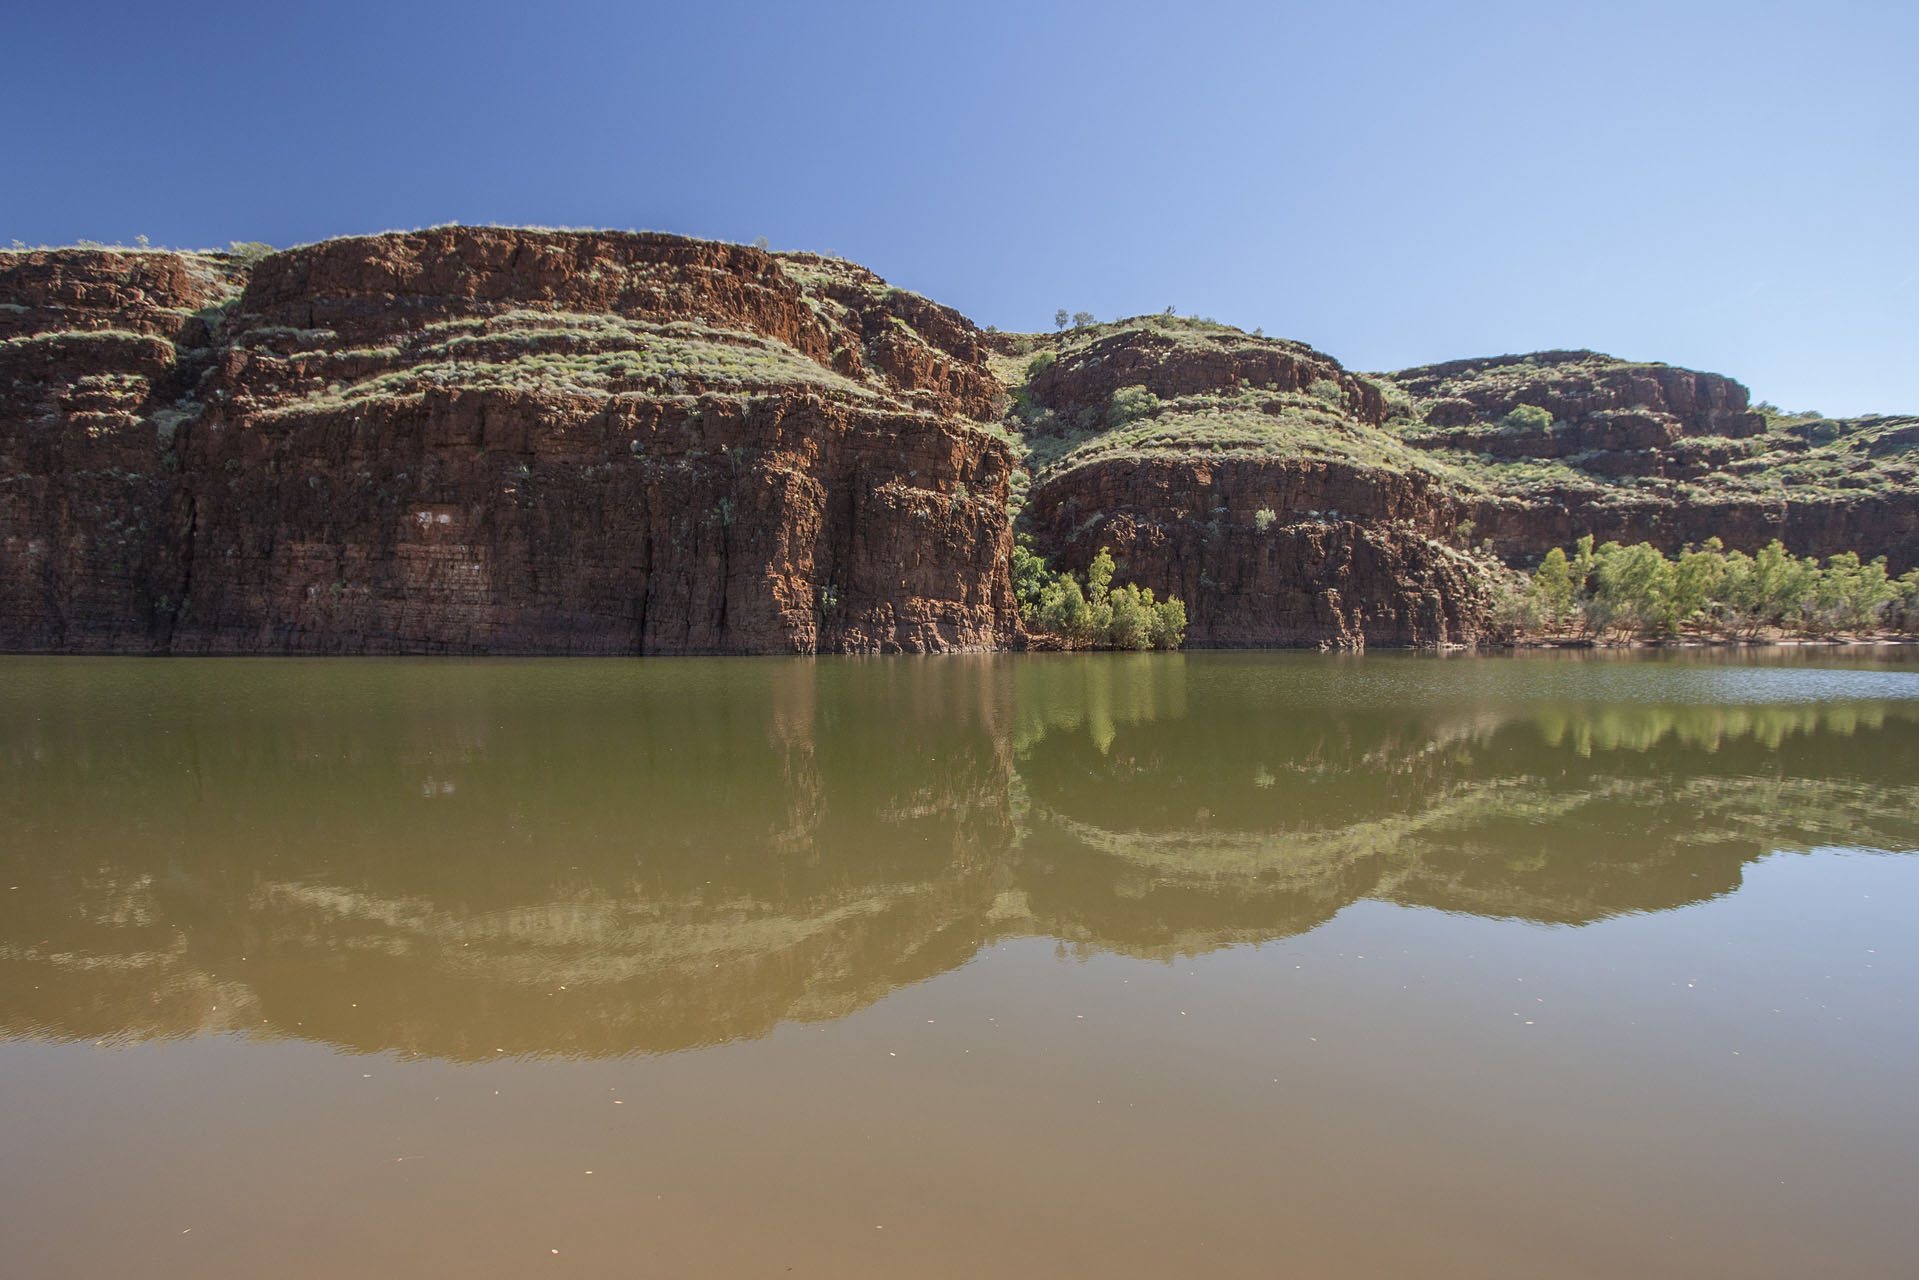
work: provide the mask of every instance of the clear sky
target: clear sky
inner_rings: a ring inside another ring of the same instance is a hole
[[[1168,307],[1310,342],[1361,370],[1564,345],[1727,372],[1785,408],[1919,412],[1919,0],[1864,2],[1204,3],[576,3],[89,4],[16,5],[4,21],[11,123],[0,141],[0,242],[127,241],[193,247],[256,239],[276,244],[453,221],[645,228],[837,253],[1001,329],[1046,328],[1056,307],[1110,318]]]

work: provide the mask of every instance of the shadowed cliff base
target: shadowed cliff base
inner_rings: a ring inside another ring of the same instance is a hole
[[[1026,638],[1009,573],[1016,527],[1059,570],[1084,572],[1102,546],[1118,558],[1120,580],[1185,602],[1191,646],[1466,646],[1506,635],[1495,604],[1511,573],[1586,534],[1675,551],[1715,536],[1749,553],[1778,538],[1794,554],[1885,556],[1895,576],[1919,562],[1919,418],[1832,420],[1757,405],[1728,377],[1571,350],[1467,360],[1384,375],[1358,375],[1312,347],[1171,314],[1027,335],[983,333],[962,315],[835,259],[655,234],[454,227],[335,240],[282,251],[0,250],[0,651],[135,653],[500,653],[607,654],[928,652],[1018,647]]]

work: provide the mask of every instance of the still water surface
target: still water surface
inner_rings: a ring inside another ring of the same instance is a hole
[[[0,660],[0,1274],[25,1277],[654,1276],[1910,1276],[1919,1250],[1919,1020],[1919,663],[1832,653],[1757,659],[1196,654],[859,660],[476,662]]]

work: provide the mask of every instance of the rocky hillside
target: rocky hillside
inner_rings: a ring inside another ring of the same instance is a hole
[[[1666,552],[1716,536],[1747,551],[1778,537],[1799,554],[1827,556],[1848,550],[1887,555],[1895,573],[1919,562],[1919,417],[1830,420],[1749,405],[1747,388],[1729,378],[1656,364],[1635,364],[1587,351],[1557,351],[1433,365],[1392,374],[1386,384],[1406,394],[1391,425],[1401,439],[1458,471],[1463,506],[1478,538],[1491,538],[1502,556],[1521,564],[1590,532],[1598,541],[1652,542]]]
[[[1054,334],[995,336],[996,367],[1015,392],[1007,428],[1022,444],[1030,483],[1020,521],[1040,547],[1079,567],[1104,545],[1143,583],[1188,600],[1191,642],[1202,645],[1436,645],[1488,639],[1491,589],[1503,566],[1525,568],[1586,534],[1673,551],[1712,537],[1749,552],[1776,538],[1801,555],[1886,555],[1895,574],[1919,560],[1919,417],[1831,420],[1752,406],[1746,387],[1724,376],[1576,351],[1467,360],[1384,375],[1354,375],[1314,349],[1193,319],[1154,315]]]
[[[1387,411],[1381,387],[1303,344],[1263,339],[1199,320],[1149,317],[1057,335],[1000,339],[1002,375],[1017,388],[1008,428],[1025,446],[1031,485],[1023,518],[1040,544],[1077,568],[1106,546],[1138,581],[1188,602],[1189,643],[1205,646],[1300,644],[1353,649],[1374,645],[1470,644],[1481,636],[1486,604],[1478,565],[1442,540],[1456,520],[1448,475],[1382,427]]]
[[[806,653],[991,649],[1023,642],[1008,569],[1016,523],[1055,564],[1082,569],[1106,546],[1128,580],[1186,600],[1193,645],[1442,645],[1486,639],[1493,580],[1584,534],[1675,548],[1713,536],[1749,550],[1777,537],[1799,554],[1886,554],[1897,573],[1919,561],[1919,418],[1831,421],[1754,406],[1730,378],[1575,351],[1499,357],[1362,377],[1308,346],[1164,315],[1040,335],[983,334],[962,316],[839,260],[648,234],[446,228],[340,240],[264,255],[87,249],[0,252],[0,651],[138,652]]]
[[[213,366],[210,326],[239,291],[245,269],[222,256],[66,251],[0,254],[0,648],[140,652],[152,647],[161,597],[177,585],[181,543],[168,518],[180,486],[175,437],[182,423],[200,409],[193,392]]]
[[[194,652],[712,652],[919,651],[1002,646],[1017,633],[1005,570],[1011,452],[987,421],[999,395],[970,322],[846,264],[663,236],[447,229],[326,242],[243,265],[218,255],[69,251],[0,257],[0,287],[12,331],[0,356],[0,538],[0,647],[22,649]]]

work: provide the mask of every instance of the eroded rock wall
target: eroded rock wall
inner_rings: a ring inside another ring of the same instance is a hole
[[[1680,434],[1746,436],[1763,429],[1764,418],[1750,410],[1748,388],[1723,375],[1672,366],[1626,363],[1588,351],[1548,351],[1528,355],[1461,360],[1403,371],[1392,378],[1400,387],[1427,401],[1425,421],[1438,428],[1498,419],[1523,404],[1545,409],[1560,421],[1575,422],[1617,411],[1657,414],[1678,424]]]
[[[1149,317],[1146,326],[1055,340],[1059,349],[1034,360],[1015,412],[1042,446],[1059,437],[1058,458],[1038,469],[1025,517],[1040,550],[1082,572],[1102,546],[1118,561],[1119,578],[1183,600],[1188,613],[1187,644],[1199,647],[1289,646],[1357,650],[1367,647],[1472,644],[1483,635],[1488,604],[1482,569],[1442,540],[1459,519],[1451,490],[1381,427],[1388,411],[1380,385],[1344,370],[1334,358],[1295,342],[1260,338],[1202,322]],[[1124,417],[1128,405],[1143,405],[1142,417]]]
[[[180,481],[176,434],[198,407],[194,391],[212,361],[208,316],[238,289],[229,265],[217,256],[142,251],[70,250],[0,253],[0,649],[87,652],[145,652],[164,645],[166,609],[177,597],[178,547],[168,512]]]
[[[1750,552],[1776,539],[1796,554],[1826,557],[1847,551],[1886,556],[1895,574],[1919,564],[1919,489],[1913,482],[1914,420],[1893,416],[1829,422],[1814,415],[1766,415],[1751,408],[1746,387],[1722,375],[1663,365],[1635,364],[1588,351],[1557,351],[1433,365],[1392,375],[1390,381],[1410,398],[1418,423],[1403,433],[1406,442],[1464,471],[1459,506],[1476,539],[1491,539],[1500,556],[1522,566],[1587,534],[1599,541],[1648,542],[1669,553],[1717,536],[1729,547]],[[1522,405],[1547,411],[1550,425],[1507,418]]]
[[[1009,448],[979,421],[999,395],[970,322],[847,265],[666,236],[452,229],[331,241],[265,258],[250,273],[218,256],[68,252],[9,256],[0,279],[9,336],[0,354],[1,647],[16,650],[171,652],[737,653],[981,649],[1010,643],[1018,628],[1006,575]]]
[[[1022,641],[1008,573],[1012,476],[1028,468],[1026,519],[1042,551],[1079,570],[1105,545],[1129,580],[1186,601],[1194,646],[1469,644],[1486,635],[1493,554],[1520,568],[1584,535],[1674,549],[1712,537],[1750,551],[1777,537],[1796,553],[1886,555],[1895,574],[1919,563],[1919,430],[1908,417],[1835,422],[1756,411],[1732,378],[1575,350],[1452,362],[1379,378],[1352,374],[1325,352],[1208,322],[1161,315],[1051,335],[984,335],[960,314],[838,260],[657,235],[458,227],[330,241],[245,262],[233,255],[91,249],[0,252],[0,651],[189,653],[811,653],[987,649]]]
[[[1083,569],[1102,546],[1123,566],[1124,577],[1185,601],[1189,615],[1188,644],[1198,647],[1285,646],[1353,650],[1374,646],[1432,646],[1475,643],[1485,630],[1486,593],[1472,562],[1428,534],[1451,510],[1445,496],[1417,477],[1317,461],[1158,458],[1087,464],[1047,483],[1036,493],[1032,519],[1064,562]]]

